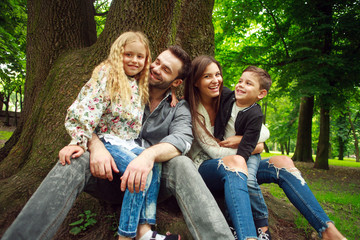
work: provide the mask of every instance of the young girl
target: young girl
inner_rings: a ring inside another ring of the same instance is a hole
[[[90,79],[81,90],[75,102],[69,107],[65,122],[65,126],[72,139],[68,147],[77,158],[87,150],[87,143],[94,132],[98,135],[113,158],[121,174],[125,172],[127,165],[142,152],[143,148],[139,147],[134,141],[138,136],[141,128],[144,106],[148,101],[148,77],[151,60],[148,39],[140,32],[124,32],[112,45],[107,59],[95,68]],[[142,240],[151,239],[178,239],[175,235],[167,236],[158,235],[150,230],[150,225],[155,225],[156,204],[160,182],[161,164],[155,164],[152,171],[148,176],[144,192],[132,193],[127,189],[125,193],[122,206],[118,231],[119,239],[130,239],[135,237]],[[63,165],[71,161],[62,160]]]

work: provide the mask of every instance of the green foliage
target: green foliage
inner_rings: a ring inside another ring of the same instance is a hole
[[[313,149],[316,149],[319,133],[319,122],[317,109],[324,106],[336,114],[333,110],[337,105],[341,105],[344,111],[344,103],[354,97],[350,96],[360,84],[358,77],[360,73],[360,41],[358,37],[360,29],[360,6],[356,0],[338,0],[326,2],[291,0],[280,1],[268,0],[253,0],[245,1],[219,0],[214,2],[213,21],[215,33],[215,57],[223,65],[224,84],[230,88],[234,87],[243,69],[249,65],[256,65],[267,70],[272,77],[274,84],[267,99],[268,105],[267,124],[271,131],[271,141],[283,142],[289,132],[291,142],[294,137],[292,132],[297,126],[293,119],[297,112],[295,110],[299,98],[305,96],[315,96],[315,116],[313,128],[317,131],[313,134]],[[344,131],[336,132],[335,127],[332,131],[333,146],[335,146],[336,137],[344,136]],[[353,144],[349,141],[346,146],[353,149]],[[338,123],[334,118],[332,122],[332,127]],[[275,117],[271,115],[280,113],[281,117]],[[276,100],[272,96],[276,94]]]
[[[107,218],[107,222],[108,221],[111,223],[110,228],[111,231],[114,232],[114,238],[117,234],[117,231],[119,223],[118,225],[118,219],[115,213],[113,213],[113,214],[105,216]]]
[[[94,217],[98,214],[94,213],[93,213],[89,210],[87,210],[83,213],[78,215],[78,216],[80,219],[68,225],[74,227],[68,232],[73,235],[77,235],[82,232],[86,230],[87,228],[92,226],[97,223],[97,221]]]
[[[94,2],[94,8],[96,13],[95,16],[95,17],[97,32],[98,37],[102,32],[105,26],[106,18],[110,7],[111,1],[107,0],[97,0],[95,1]]]

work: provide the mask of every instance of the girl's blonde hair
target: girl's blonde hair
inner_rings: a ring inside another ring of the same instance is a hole
[[[94,72],[92,77],[97,77],[99,69],[104,65],[110,66],[107,76],[107,88],[110,94],[111,102],[117,103],[128,104],[131,98],[131,92],[130,85],[128,81],[128,77],[125,73],[123,63],[123,56],[126,43],[127,44],[135,41],[139,41],[144,44],[146,50],[146,54],[144,66],[143,70],[134,77],[138,81],[139,91],[140,98],[143,104],[148,103],[149,96],[148,83],[148,79],[151,60],[149,42],[146,36],[140,32],[136,32],[130,31],[122,34],[115,40],[111,47],[110,52],[108,58],[95,68]]]

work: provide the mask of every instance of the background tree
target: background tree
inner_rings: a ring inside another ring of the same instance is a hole
[[[213,1],[142,1],[116,0],[112,1],[106,20],[105,28],[97,39],[93,0],[28,0],[27,4],[28,16],[27,34],[25,99],[21,122],[11,138],[0,152],[0,190],[1,220],[2,232],[13,218],[12,212],[19,210],[35,190],[40,182],[57,160],[58,151],[71,140],[64,129],[64,118],[68,107],[73,101],[81,88],[89,78],[94,67],[107,57],[112,42],[123,32],[129,30],[142,30],[150,40],[153,57],[170,44],[179,44],[193,56],[201,54],[213,54],[213,30],[211,19]]]
[[[26,1],[22,0],[8,0],[0,2],[0,64],[0,94],[5,105],[6,118],[5,125],[9,125],[9,107],[11,99],[11,96],[19,96],[16,94],[22,91],[25,75],[25,57],[26,35]],[[20,109],[22,100],[22,94],[20,94]],[[15,107],[17,107],[17,102],[15,102]]]
[[[216,55],[224,67],[224,78],[228,86],[233,86],[237,76],[246,65],[257,65],[268,70],[277,83],[279,89],[278,94],[291,96],[294,102],[302,99],[299,113],[297,146],[293,158],[298,161],[312,161],[312,124],[313,114],[319,114],[320,130],[317,142],[317,168],[328,168],[328,161],[330,125],[330,111],[334,104],[343,100],[343,91],[354,91],[354,86],[359,86],[359,80],[355,77],[359,72],[359,53],[359,40],[353,36],[359,33],[359,6],[355,0],[341,1],[314,1],[310,2],[297,0],[281,1],[266,0],[236,1],[225,0],[216,2],[214,15]],[[314,111],[314,107],[320,111]]]

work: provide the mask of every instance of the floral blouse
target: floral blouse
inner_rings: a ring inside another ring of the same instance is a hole
[[[81,90],[73,104],[68,108],[65,122],[65,126],[72,139],[69,145],[78,145],[87,150],[87,145],[88,139],[91,139],[93,131],[94,132],[99,135],[104,134],[110,134],[125,140],[132,140],[138,137],[141,127],[144,108],[141,103],[141,100],[139,95],[137,81],[133,78],[129,78],[129,82],[132,94],[130,102],[125,107],[121,103],[115,104],[110,101],[110,94],[107,90],[107,76],[110,68],[104,65],[99,72],[97,79],[90,79]]]

